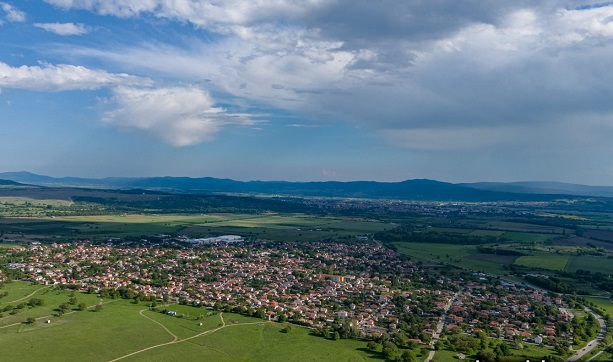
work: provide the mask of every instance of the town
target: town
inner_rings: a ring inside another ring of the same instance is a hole
[[[135,303],[147,303],[152,308],[173,314],[172,304],[186,304],[220,311],[235,312],[271,321],[286,322],[307,326],[319,335],[329,338],[349,338],[372,341],[368,348],[383,349],[391,340],[396,347],[448,348],[457,351],[456,359],[475,353],[486,340],[505,341],[520,349],[525,344],[548,346],[563,355],[568,354],[569,346],[589,338],[591,328],[598,323],[590,314],[580,323],[575,323],[568,299],[546,291],[507,281],[481,273],[445,270],[422,265],[378,243],[361,241],[300,243],[276,242],[260,239],[247,241],[235,236],[213,238],[204,243],[193,243],[183,247],[94,244],[88,242],[39,244],[3,249],[1,258],[9,264],[5,277],[77,290],[107,298],[133,299]],[[496,344],[498,354],[508,354],[507,344]]]

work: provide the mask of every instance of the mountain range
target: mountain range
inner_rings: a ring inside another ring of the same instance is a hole
[[[138,189],[185,193],[235,193],[303,196],[374,198],[385,198],[419,200],[460,201],[506,201],[549,200],[568,195],[588,197],[613,197],[613,187],[605,186],[591,186],[554,182],[517,182],[505,183],[495,182],[463,183],[457,184],[424,179],[417,179],[398,182],[354,181],[346,182],[331,181],[319,182],[255,181],[240,181],[207,177],[202,178],[180,177],[151,177],[133,178],[113,177],[96,179],[92,178],[64,177],[58,178],[26,172],[0,172],[0,179],[5,180],[6,185],[17,183],[51,187],[75,187],[117,189]]]

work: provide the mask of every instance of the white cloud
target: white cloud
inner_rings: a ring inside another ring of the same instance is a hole
[[[340,119],[379,131],[395,144],[421,150],[495,148],[497,143],[483,140],[506,140],[511,126],[540,125],[549,129],[580,124],[585,115],[594,112],[613,116],[613,105],[607,97],[613,92],[613,72],[609,71],[613,50],[613,6],[588,7],[577,10],[566,8],[567,4],[556,0],[539,1],[519,0],[502,4],[497,0],[438,1],[350,0],[296,2],[287,0],[263,1],[230,0],[210,1],[171,0],[125,1],[81,0],[45,0],[60,7],[86,9],[102,14],[130,17],[146,15],[191,23],[216,34],[214,41],[193,41],[188,48],[147,42],[138,47],[105,50],[73,49],[73,54],[108,59],[120,64],[162,72],[168,78],[182,81],[205,80],[209,90],[227,95],[232,101],[276,107],[292,111],[304,118]],[[567,121],[562,125],[557,121],[563,116]]]
[[[121,87],[114,90],[114,98],[117,108],[106,113],[103,122],[124,129],[141,131],[157,137],[174,146],[187,146],[213,139],[216,134],[226,125],[253,125],[254,123],[247,115],[239,114],[230,114],[221,108],[215,107],[212,99],[206,91],[195,86],[180,87],[149,89]]]
[[[4,2],[0,2],[0,9],[2,9],[5,14],[6,20],[10,21],[11,22],[22,22],[26,21],[26,14],[9,4]]]
[[[220,31],[237,31],[241,28],[232,29],[236,25],[245,25],[260,22],[274,22],[282,18],[287,19],[294,19],[299,18],[305,13],[322,6],[327,1],[317,0],[291,1],[285,0],[231,0],[209,1],[179,0],[126,0],[118,1],[96,0],[45,0],[46,2],[65,9],[85,9],[103,15],[112,15],[120,17],[133,17],[148,14],[156,17],[189,22],[199,27],[216,29]]]
[[[73,90],[92,90],[110,86],[127,85],[147,85],[152,83],[149,79],[134,76],[126,74],[119,74],[109,73],[103,70],[94,70],[81,66],[69,65],[65,64],[53,65],[44,63],[38,66],[29,66],[25,65],[18,67],[13,67],[5,63],[0,62],[0,87],[12,88],[51,92]]]
[[[35,23],[34,26],[59,35],[81,35],[89,33],[90,29],[82,23]]]

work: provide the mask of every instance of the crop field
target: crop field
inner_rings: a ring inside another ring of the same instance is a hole
[[[484,237],[489,237],[487,236],[495,237],[499,237],[505,234],[505,231],[491,230],[484,230],[479,229],[471,231],[467,234],[471,236]]]
[[[260,237],[273,240],[286,241],[315,241],[327,238],[350,237],[358,235],[369,234],[393,228],[391,224],[374,221],[333,217],[321,217],[298,214],[218,214],[196,215],[158,215],[131,214],[125,215],[73,216],[38,218],[0,218],[0,228],[8,235],[31,235],[39,239],[60,238],[89,238],[95,240],[102,240],[106,238],[164,234],[183,235],[194,237],[203,237],[227,234],[234,234],[250,237]]]
[[[505,238],[509,239],[514,242],[527,243],[541,243],[550,239],[556,235],[548,234],[531,233],[523,232],[505,232],[502,236]]]
[[[604,274],[609,275],[613,274],[613,260],[606,257],[598,256],[572,256],[569,261],[564,271],[572,272],[576,272],[578,270],[588,270],[592,272],[599,272]]]
[[[503,275],[509,272],[502,267],[513,263],[516,257],[512,256],[505,256],[489,254],[480,254],[475,245],[461,245],[439,244],[417,243],[394,243],[399,252],[410,256],[414,259],[428,262],[445,263],[460,267],[482,272],[487,273]]]
[[[547,254],[545,255],[538,255],[522,256],[518,258],[515,262],[515,264],[531,268],[539,268],[551,270],[556,270],[561,271],[565,269],[568,262],[569,262],[570,256],[568,255]]]
[[[523,232],[536,233],[559,234],[563,234],[563,228],[557,227],[548,226],[514,222],[502,221],[491,221],[486,224],[488,228],[500,230],[512,231]]]
[[[15,315],[4,314],[0,319],[0,346],[3,360],[20,361],[61,361],[78,356],[79,361],[165,361],[169,360],[262,361],[303,361],[305,356],[314,361],[362,361],[374,359],[365,348],[365,342],[350,340],[333,341],[310,335],[307,329],[295,325],[289,333],[280,332],[284,325],[229,313],[221,314],[206,309],[180,305],[169,305],[167,310],[175,310],[180,318],[148,310],[145,304],[134,304],[125,300],[105,300],[102,311],[87,310],[83,311],[72,310],[59,317],[54,309],[73,295],[80,302],[93,305],[98,303],[97,296],[64,290],[55,290],[48,286],[32,285],[22,282],[6,283],[0,290],[9,294],[0,300],[1,307],[34,297],[44,299],[44,306],[26,307]],[[24,322],[28,317],[37,318],[32,324]]]

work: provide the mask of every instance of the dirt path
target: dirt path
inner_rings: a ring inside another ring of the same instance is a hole
[[[143,314],[144,310],[145,311],[149,309],[144,309],[139,312],[143,317],[144,317],[161,326],[164,330],[174,338],[173,342],[177,341],[179,338],[162,324],[159,322]]]
[[[21,298],[20,298],[16,300],[5,302],[8,303],[12,303],[19,302],[33,296],[34,295],[41,290],[48,288],[49,288],[49,286],[45,286],[36,290],[30,294]]]
[[[219,314],[221,321],[221,326],[203,332],[183,339],[179,339],[173,334],[164,326],[157,322],[155,322],[159,324],[167,331],[176,338],[172,341],[155,345],[136,351],[114,359],[108,362],[118,361],[131,356],[153,349],[165,346],[179,343],[183,342],[206,335],[211,334],[220,330],[224,328],[241,325],[262,324],[267,322],[261,321],[249,323],[240,323],[227,325],[223,317],[223,311]]]

